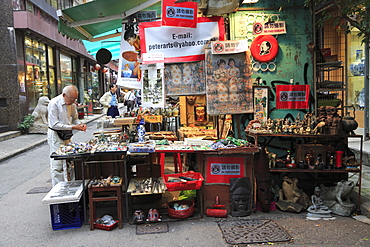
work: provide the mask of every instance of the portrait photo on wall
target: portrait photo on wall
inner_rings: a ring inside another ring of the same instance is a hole
[[[210,115],[237,114],[246,113],[253,113],[252,87],[250,65],[249,52],[230,54],[211,54],[210,49],[206,49],[206,84],[207,106],[207,113]]]
[[[169,64],[165,64],[164,75],[165,89],[166,95],[172,96],[205,94],[205,80],[204,65],[204,61],[196,61],[198,62],[177,63]]]

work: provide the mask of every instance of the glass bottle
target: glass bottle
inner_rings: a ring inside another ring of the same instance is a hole
[[[288,149],[287,152],[286,161],[285,159],[285,164],[290,164],[292,162],[291,155],[291,150]]]

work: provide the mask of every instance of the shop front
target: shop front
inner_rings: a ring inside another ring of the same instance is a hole
[[[103,127],[92,139],[85,142],[61,147],[52,157],[76,162],[75,169],[79,180],[88,180],[86,188],[91,196],[88,204],[83,199],[85,214],[89,211],[90,229],[100,228],[102,213],[96,213],[94,193],[105,187],[124,196],[120,199],[116,196],[107,197],[111,200],[123,200],[123,205],[117,204],[117,223],[107,224],[106,229],[127,222],[134,224],[208,217],[248,216],[260,209],[266,212],[278,208],[283,211],[292,212],[314,211],[313,206],[325,211],[327,216],[332,213],[348,216],[348,212],[355,210],[352,203],[348,211],[326,206],[310,198],[321,184],[332,187],[340,180],[347,180],[350,172],[359,174],[359,185],[361,191],[362,145],[360,158],[353,156],[347,145],[349,138],[358,138],[362,144],[362,137],[343,127],[345,122],[342,118],[345,111],[323,102],[333,102],[326,98],[330,90],[343,92],[345,88],[328,88],[326,73],[334,71],[333,67],[341,69],[340,61],[315,61],[314,31],[311,13],[302,6],[293,6],[280,11],[280,5],[259,3],[252,10],[243,5],[234,13],[228,13],[228,23],[222,16],[200,17],[193,15],[193,22],[183,21],[182,26],[166,25],[164,21],[141,22],[125,22],[123,26],[117,84],[124,88],[142,90],[142,106],[115,118],[105,117],[98,123]],[[170,3],[164,7],[171,6],[178,9],[187,9],[186,16],[192,16],[192,6]],[[354,183],[347,182],[348,190],[353,189]],[[318,106],[314,99],[319,98],[322,105]],[[313,212],[313,218],[322,216]]]

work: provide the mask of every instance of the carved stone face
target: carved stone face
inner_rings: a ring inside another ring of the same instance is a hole
[[[188,95],[190,96],[186,96],[186,100],[189,105],[194,105],[196,100],[196,96],[192,95]]]

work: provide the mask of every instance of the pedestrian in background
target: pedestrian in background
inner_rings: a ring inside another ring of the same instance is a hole
[[[116,93],[117,89],[117,88],[116,84],[111,83],[109,86],[110,91],[106,92],[100,99],[99,102],[103,105],[104,109],[104,113],[105,113],[113,118],[114,118],[117,116],[119,116],[118,103],[118,97]]]
[[[71,142],[72,130],[86,131],[86,125],[81,122],[78,118],[77,108],[75,103],[78,97],[78,90],[74,85],[69,85],[64,87],[62,93],[50,100],[48,107],[48,143],[50,147],[50,155],[59,149],[61,145],[66,145]],[[52,185],[55,186],[58,182],[65,181],[72,181],[75,179],[74,168],[71,164],[70,167],[65,160],[56,160],[51,157],[50,162]],[[60,132],[64,130],[65,136]]]
[[[133,110],[134,109],[135,101],[136,97],[135,94],[134,94],[132,89],[128,89],[130,90],[125,94],[124,99],[126,103],[127,108],[127,112],[129,112]]]

